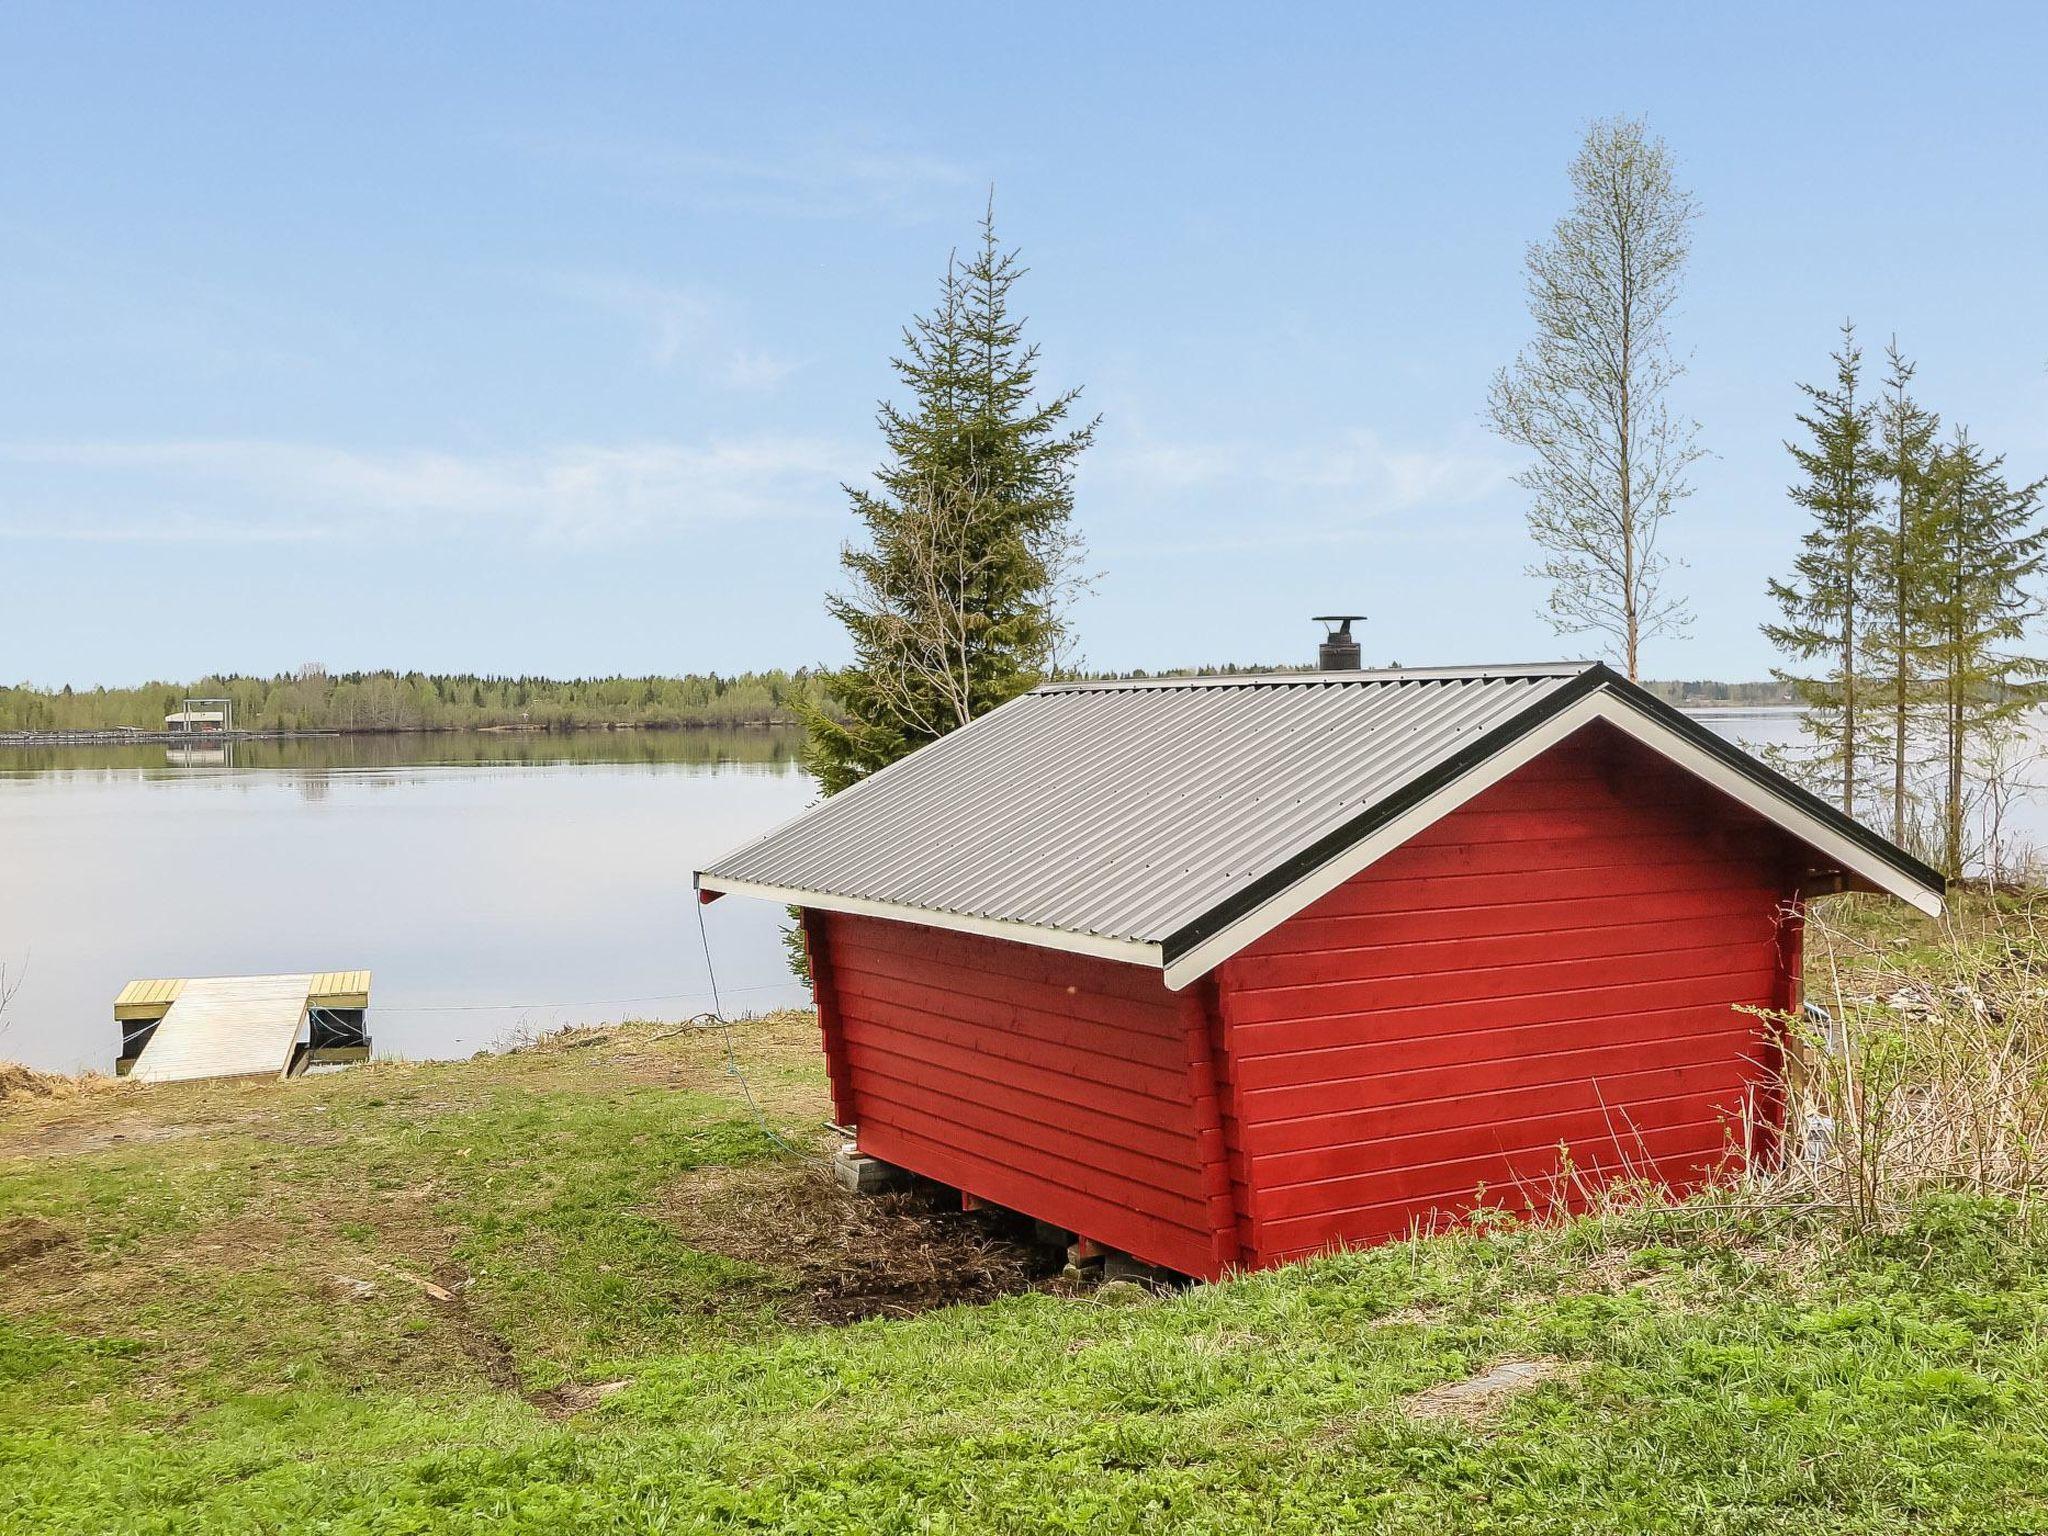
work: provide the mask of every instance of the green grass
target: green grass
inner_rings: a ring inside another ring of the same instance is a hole
[[[0,1270],[0,1530],[47,1532],[793,1531],[847,1532],[2036,1531],[2048,1526],[2048,1243],[2014,1207],[1936,1200],[1891,1236],[1853,1243],[1789,1217],[1642,1209],[1553,1229],[1498,1228],[1341,1256],[1174,1296],[1120,1301],[1039,1294],[831,1330],[778,1322],[776,1275],[690,1246],[670,1211],[696,1169],[768,1165],[789,1155],[752,1120],[705,1038],[640,1041],[447,1065],[371,1069],[287,1085],[112,1093],[0,1113],[0,1229],[32,1219],[53,1247]],[[823,1105],[807,1029],[789,1024],[739,1037],[775,1124],[806,1145]],[[1508,1355],[1561,1360],[1561,1374],[1470,1421],[1419,1416],[1408,1398]],[[374,1283],[369,1297],[336,1297],[335,1276]],[[467,1282],[444,1304],[416,1281]],[[559,1389],[621,1381],[602,1401]]]

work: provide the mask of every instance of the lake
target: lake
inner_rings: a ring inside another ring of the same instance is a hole
[[[119,1044],[110,1003],[128,979],[371,968],[373,1041],[380,1053],[419,1058],[461,1056],[565,1023],[682,1016],[713,1006],[689,876],[691,869],[801,811],[815,796],[788,732],[667,731],[354,737],[236,743],[231,762],[168,763],[181,750],[160,746],[0,749],[0,958],[22,981],[0,1031],[0,1056],[49,1070],[110,1069]],[[720,994],[729,1012],[806,1002],[784,965],[779,908],[729,898],[702,909]]]
[[[0,749],[0,961],[23,982],[0,1026],[0,1056],[49,1070],[110,1069],[118,1043],[111,1000],[130,978],[372,969],[372,1035],[379,1053],[425,1059],[465,1055],[564,1024],[684,1016],[712,1005],[712,973],[728,1013],[805,1003],[784,965],[779,908],[732,898],[701,909],[713,965],[708,974],[689,871],[802,810],[816,795],[797,762],[795,734],[768,730],[344,736],[191,751],[160,746]],[[1728,738],[1757,745],[1794,740],[1797,718],[1788,711],[1721,710],[1697,717]]]

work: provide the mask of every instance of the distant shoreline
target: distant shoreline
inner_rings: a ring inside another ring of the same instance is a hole
[[[543,736],[596,732],[686,732],[798,730],[803,723],[795,718],[735,721],[693,721],[483,724],[479,725],[344,727],[301,730],[254,730],[173,732],[118,728],[86,730],[0,731],[0,747],[161,745],[193,747],[234,742],[307,740],[372,737],[475,735]]]

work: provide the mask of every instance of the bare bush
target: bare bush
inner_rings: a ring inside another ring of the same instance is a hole
[[[1806,1204],[1840,1211],[1856,1228],[1877,1229],[1927,1194],[1953,1192],[2030,1202],[2048,1190],[2048,940],[2032,904],[2008,908],[1986,905],[1973,930],[1951,917],[1924,943],[1838,920],[1824,909],[1807,918],[1809,996],[1825,1010],[1824,1017],[1775,1018],[1787,1037],[1783,1156],[1748,1179],[1748,1192],[1779,1204]]]

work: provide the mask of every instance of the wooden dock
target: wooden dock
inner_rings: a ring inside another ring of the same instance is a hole
[[[124,1026],[124,1038],[137,1040],[132,1056],[124,1043],[128,1074],[139,1081],[161,1082],[245,1076],[284,1077],[302,1069],[319,1049],[318,1032],[309,1025],[313,1013],[359,1016],[367,1008],[370,978],[367,970],[266,976],[143,980],[129,983],[115,1003],[115,1018]]]

